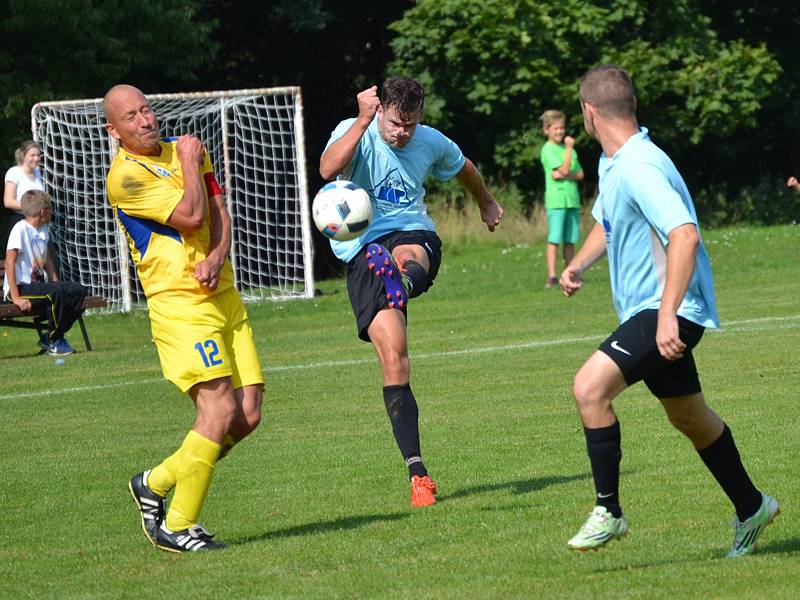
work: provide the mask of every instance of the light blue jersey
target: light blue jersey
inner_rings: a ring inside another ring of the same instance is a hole
[[[425,192],[423,181],[429,173],[441,181],[447,180],[459,173],[465,163],[465,158],[457,145],[436,129],[419,124],[411,140],[403,148],[395,148],[386,143],[379,135],[377,114],[360,140],[351,162],[339,177],[353,182],[367,191],[372,201],[373,218],[369,227],[361,236],[353,240],[343,242],[331,240],[331,246],[336,256],[346,263],[354,258],[362,246],[390,232],[418,230],[435,231],[435,224],[428,214],[424,200]],[[326,148],[344,135],[355,122],[353,118],[342,121],[332,133]]]
[[[592,211],[593,218],[604,226],[613,298],[620,322],[624,322],[641,311],[660,307],[666,276],[666,250],[669,232],[680,225],[691,223],[699,227],[692,200],[684,181],[669,157],[649,139],[647,128],[642,127],[611,157],[601,156],[599,164],[599,194]],[[708,329],[719,326],[711,267],[707,253],[701,241],[697,254],[694,271],[686,294],[677,312],[681,316]]]

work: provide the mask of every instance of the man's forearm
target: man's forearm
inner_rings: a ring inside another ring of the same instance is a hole
[[[352,160],[360,140],[371,122],[363,119],[357,119],[343,136],[334,142],[325,150],[320,159],[320,164],[319,171],[322,178],[326,180],[333,180],[337,175],[345,170]]]
[[[207,209],[205,188],[200,171],[199,166],[193,161],[187,161],[188,164],[184,164],[182,160],[182,170],[184,177],[184,199],[187,203],[187,217],[195,218],[201,222],[205,219]]]
[[[605,233],[602,225],[596,223],[590,232],[582,246],[570,262],[570,266],[576,267],[580,273],[585,271],[598,260],[606,254],[606,248]]]
[[[660,308],[666,314],[675,314],[685,295],[694,272],[695,263],[699,242],[699,235],[694,224],[689,223],[678,227],[672,230],[668,235],[666,278]]]
[[[465,159],[465,164],[456,176],[462,187],[477,200],[479,204],[485,201],[491,200],[491,195],[486,187],[484,182],[478,170],[469,159]]]
[[[213,257],[221,263],[229,255],[232,237],[231,230],[231,220],[222,196],[215,196],[210,199],[210,248],[209,257]]]

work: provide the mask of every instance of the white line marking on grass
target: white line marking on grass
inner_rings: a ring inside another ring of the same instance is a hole
[[[598,340],[602,339],[601,335],[590,336],[542,341],[536,341],[498,346],[481,347],[430,353],[414,353],[410,355],[412,360],[439,358],[469,354],[492,353],[524,349],[528,349]],[[267,368],[264,372],[279,372],[310,368],[333,367],[367,364],[375,363],[375,358],[356,359],[337,361],[323,361],[314,363],[274,366]]]
[[[512,350],[543,348],[553,346],[602,340],[605,334],[525,342],[521,343],[428,353],[413,353],[412,359],[433,359],[472,354],[507,352]],[[26,398],[113,389],[124,387],[164,382],[164,378],[152,378],[133,381],[121,381],[105,384],[46,389],[27,393],[19,393],[0,395],[0,401]],[[718,330],[709,330],[709,333],[719,334],[743,332],[754,332],[793,327],[786,322],[800,321],[800,314],[791,316],[754,318],[725,322],[723,328]],[[263,370],[268,374],[307,369],[351,366],[375,363],[375,357],[365,358],[286,365],[271,366]],[[780,323],[777,327],[767,325],[771,323]]]

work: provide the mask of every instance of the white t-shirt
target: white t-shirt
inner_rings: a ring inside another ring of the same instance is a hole
[[[20,166],[14,166],[7,170],[4,181],[16,184],[16,200],[19,202],[22,196],[26,191],[33,190],[37,190],[44,191],[41,173],[39,169],[35,169],[33,178],[29,177]]]
[[[37,229],[24,220],[15,224],[9,235],[6,251],[11,250],[17,250],[18,254],[15,264],[16,285],[47,281],[45,269],[49,236],[49,225],[43,225]],[[6,300],[10,298],[8,279],[6,274],[3,284],[3,295]]]

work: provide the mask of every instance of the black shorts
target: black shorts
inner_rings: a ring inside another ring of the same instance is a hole
[[[379,311],[388,306],[382,282],[367,269],[366,244],[348,264],[347,273],[347,286],[352,308],[356,318],[359,338],[369,343],[368,328]],[[379,243],[386,247],[390,252],[399,245],[420,245],[426,250],[430,266],[428,273],[429,288],[437,274],[441,263],[442,254],[441,250],[442,242],[436,233],[432,231],[417,230],[392,232],[368,243]],[[402,311],[407,315],[405,306]]]
[[[651,392],[660,399],[699,393],[701,388],[692,350],[702,338],[705,328],[682,317],[678,316],[679,337],[686,346],[682,358],[675,361],[669,361],[661,355],[656,344],[658,310],[651,309],[640,312],[621,325],[600,345],[599,350],[608,355],[619,367],[628,385],[643,380]]]

